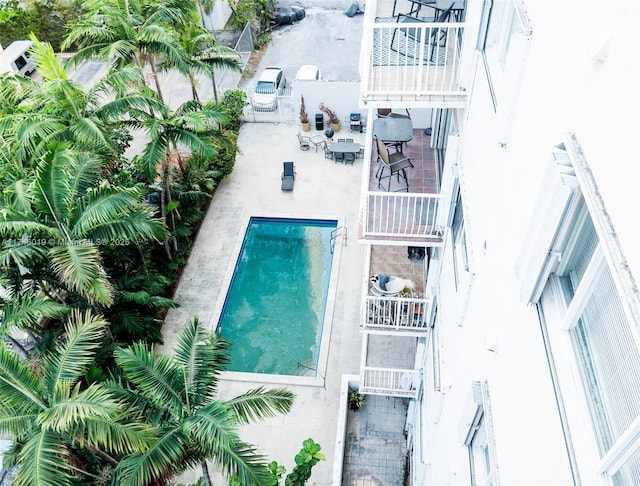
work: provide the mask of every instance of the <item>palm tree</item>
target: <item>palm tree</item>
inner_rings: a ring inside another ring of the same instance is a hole
[[[140,206],[141,192],[134,188],[121,188],[99,183],[102,170],[102,160],[95,156],[76,152],[65,144],[52,145],[39,163],[34,176],[19,180],[5,190],[4,198],[0,202],[0,235],[13,240],[5,243],[0,250],[0,262],[29,268],[44,264],[56,275],[65,290],[55,295],[64,303],[67,291],[76,292],[90,303],[108,305],[112,303],[112,288],[102,264],[100,245],[137,243],[143,241],[162,241],[166,237],[164,223],[153,216],[151,210]]]
[[[170,187],[170,172],[172,155],[176,158],[180,169],[184,168],[184,162],[178,148],[188,149],[192,155],[198,155],[209,159],[216,155],[216,145],[226,145],[226,141],[219,132],[219,124],[225,122],[227,117],[219,107],[212,105],[204,107],[199,103],[194,101],[187,101],[174,111],[165,106],[158,113],[149,113],[141,122],[149,140],[141,156],[141,160],[150,183],[159,178],[162,182],[161,203],[161,215],[168,219],[171,228],[175,230],[175,211],[177,203],[172,202]],[[171,259],[171,253],[167,242],[166,245],[167,254]],[[174,238],[174,250],[176,245]]]
[[[241,72],[240,54],[231,48],[219,44],[214,35],[192,19],[192,21],[184,24],[181,30],[180,41],[184,50],[191,62],[185,66],[189,69],[184,73],[188,78],[191,84],[193,100],[199,101],[195,74],[208,74],[212,81],[214,100],[218,102],[218,96],[214,70],[225,67],[236,72]]]
[[[72,142],[75,148],[91,152],[109,160],[116,156],[117,148],[113,138],[113,131],[121,121],[141,109],[148,111],[162,105],[158,100],[132,88],[140,85],[138,71],[131,67],[110,73],[85,91],[82,86],[69,78],[64,67],[49,44],[43,43],[32,37],[34,43],[32,55],[43,81],[37,82],[26,79],[0,84],[0,96],[11,101],[14,109],[5,108],[0,119],[0,137],[14,156],[12,158],[20,170],[33,165],[48,149],[53,141]]]
[[[99,316],[74,310],[66,326],[65,339],[57,345],[55,351],[39,360],[37,370],[15,353],[0,346],[0,433],[14,437],[14,452],[19,466],[13,485],[18,486],[70,486],[79,475],[84,477],[86,485],[91,475],[82,459],[82,451],[90,451],[114,467],[118,461],[109,454],[122,455],[146,450],[154,440],[152,429],[144,424],[125,421],[124,407],[104,385],[96,384],[82,388],[82,375],[92,361],[101,341],[107,322]]]
[[[63,50],[74,44],[80,48],[70,61],[71,65],[77,65],[89,59],[99,58],[109,63],[115,70],[132,65],[137,67],[143,80],[145,66],[149,66],[158,96],[163,100],[157,67],[159,62],[183,72],[189,60],[180,46],[176,29],[189,21],[196,10],[195,3],[189,0],[167,0],[162,2],[154,0],[103,0],[87,3],[87,13],[73,27],[62,45]]]
[[[224,401],[216,399],[219,376],[229,362],[229,343],[216,335],[206,332],[198,319],[194,318],[182,329],[174,356],[158,355],[149,345],[140,344],[115,351],[116,363],[121,367],[130,387],[122,390],[122,396],[137,407],[137,418],[145,418],[157,427],[159,441],[147,451],[127,457],[120,462],[114,473],[119,486],[165,485],[170,477],[200,463],[206,486],[211,484],[206,460],[212,460],[227,477],[238,477],[244,486],[263,486],[266,475],[266,466],[262,457],[256,454],[254,447],[240,440],[237,431],[238,424],[246,424],[282,413],[288,413],[293,402],[294,394],[284,389],[266,389],[259,387],[230,400]]]

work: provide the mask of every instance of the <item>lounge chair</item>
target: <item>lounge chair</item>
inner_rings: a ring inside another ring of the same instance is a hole
[[[377,274],[370,277],[371,289],[371,293],[374,295],[392,297],[398,296],[400,294],[406,289],[413,291],[415,288],[413,281],[399,277]]]
[[[281,185],[281,191],[289,191],[293,190],[295,175],[294,163],[290,161],[285,161],[287,162],[283,162],[283,170],[281,180],[282,180]]]

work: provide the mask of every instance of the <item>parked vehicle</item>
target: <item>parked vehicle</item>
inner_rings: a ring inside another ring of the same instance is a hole
[[[33,42],[29,40],[13,41],[9,46],[0,53],[0,72],[14,72],[26,75],[31,75],[35,69],[35,65],[28,52],[33,47]]]
[[[277,105],[277,97],[281,90],[286,87],[286,77],[280,67],[267,67],[261,74],[258,80],[252,99],[252,105],[254,110],[259,111],[272,111],[276,109]]]
[[[297,71],[295,79],[305,81],[314,81],[321,80],[322,76],[318,66],[314,65],[302,65]]]
[[[305,8],[303,6],[300,2],[295,2],[290,5],[278,7],[274,9],[274,16],[271,22],[274,26],[287,25],[292,24],[305,18],[306,14]]]

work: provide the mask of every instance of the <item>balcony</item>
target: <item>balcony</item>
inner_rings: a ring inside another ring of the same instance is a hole
[[[407,297],[386,297],[369,295],[365,297],[364,304],[363,328],[371,332],[388,333],[420,336],[428,332],[428,324],[425,317],[429,316],[431,299]]]
[[[360,62],[361,86],[361,102],[369,106],[401,106],[395,102],[407,107],[419,107],[460,108],[464,106],[466,98],[465,89],[460,85],[461,63],[461,48],[465,30],[465,22],[413,22],[409,19],[401,17],[404,22],[398,23],[398,12],[409,12],[411,4],[405,0],[379,0],[366,4]]]
[[[360,393],[367,394],[411,398],[418,398],[422,385],[422,371],[415,368],[414,363],[417,347],[417,339],[408,337],[402,338],[387,336],[364,334],[363,339],[363,362],[360,369]]]
[[[361,318],[361,328],[363,332],[362,357],[360,380],[360,393],[410,398],[417,398],[421,385],[421,371],[415,368],[418,337],[427,337],[430,330],[432,300],[424,291],[425,260],[409,259],[407,248],[396,246],[383,247],[379,246],[371,246],[365,254],[369,263],[367,271]],[[414,282],[415,288],[411,297],[390,297],[369,295],[369,286],[368,275],[377,273],[397,276]]]
[[[399,181],[394,177],[391,181],[390,193],[379,189],[376,174],[378,167],[376,148],[372,144],[370,160],[364,162],[369,165],[365,170],[370,176],[364,183],[360,216],[359,239],[367,243],[390,245],[429,246],[440,246],[443,241],[443,227],[438,221],[438,214],[440,206],[447,203],[446,197],[438,193],[439,188],[434,151],[430,145],[431,137],[421,129],[414,129],[413,138],[403,150],[410,158],[414,167],[406,170],[409,192],[394,192]]]

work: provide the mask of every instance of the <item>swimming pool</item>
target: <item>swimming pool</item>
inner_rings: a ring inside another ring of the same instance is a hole
[[[337,227],[337,220],[275,218],[251,217],[247,228],[218,323],[218,329],[222,336],[231,342],[231,364],[226,368],[230,371],[267,374],[316,376],[321,345],[333,256],[331,240],[332,234]]]

